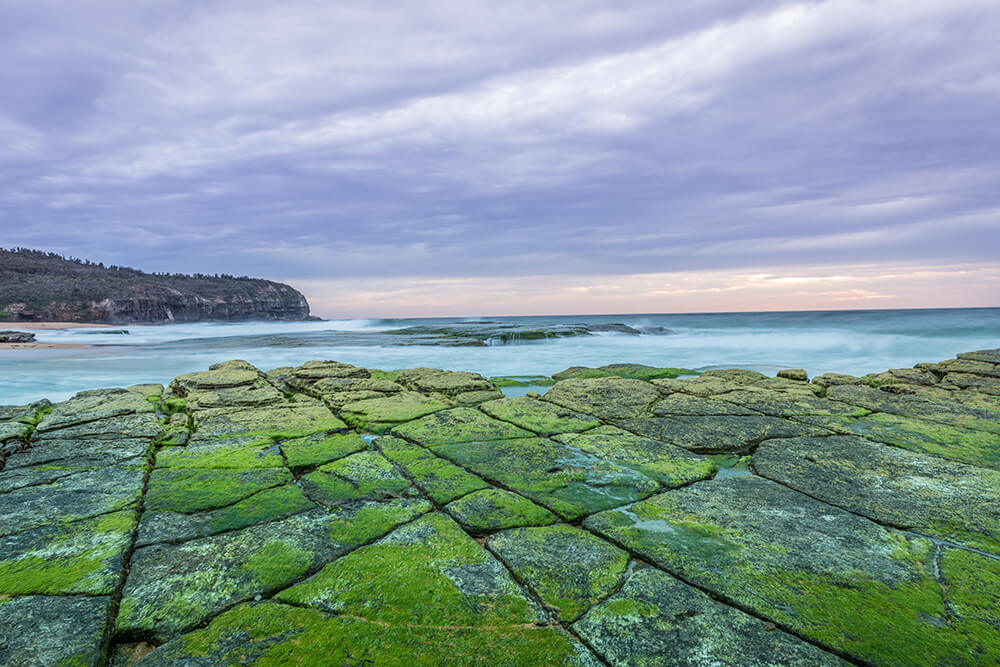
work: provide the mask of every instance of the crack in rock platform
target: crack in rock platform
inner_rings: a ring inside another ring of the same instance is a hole
[[[745,370],[717,370],[690,377],[634,364],[564,370],[544,395],[505,397],[497,382],[473,373],[420,368],[386,372],[326,360],[264,372],[243,361],[230,361],[156,385],[86,391],[65,402],[0,407],[0,665],[778,665],[1000,665],[1000,350],[985,350],[859,378],[831,373],[807,381],[799,370],[774,378]]]

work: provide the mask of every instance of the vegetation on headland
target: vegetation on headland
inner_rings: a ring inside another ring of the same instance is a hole
[[[0,320],[9,322],[26,321],[88,321],[133,322],[190,321],[209,319],[306,319],[310,313],[308,303],[298,291],[285,284],[245,276],[167,273],[149,273],[131,268],[94,262],[26,248],[0,249]]]

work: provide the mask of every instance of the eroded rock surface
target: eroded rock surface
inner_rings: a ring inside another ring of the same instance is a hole
[[[238,359],[158,385],[88,391],[62,403],[0,407],[0,663],[16,665],[416,664],[633,665],[996,664],[1000,659],[1000,350],[982,350],[948,360],[856,378],[828,373],[809,382],[797,371],[771,377],[737,368],[700,374],[629,364],[570,369],[545,393],[505,399],[497,386],[479,374],[422,368],[386,371],[323,360],[264,372]]]

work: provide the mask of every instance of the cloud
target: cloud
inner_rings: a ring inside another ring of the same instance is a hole
[[[442,286],[465,280],[477,286],[519,275],[627,277],[672,271],[723,272],[774,266],[792,272],[815,266],[873,264],[982,265],[1000,257],[1000,137],[997,133],[1000,9],[986,0],[829,0],[814,2],[607,2],[383,4],[214,0],[111,8],[98,2],[68,7],[48,1],[0,7],[0,86],[10,93],[1,104],[0,221],[4,244],[34,246],[153,270],[249,273],[300,281],[386,279]]]

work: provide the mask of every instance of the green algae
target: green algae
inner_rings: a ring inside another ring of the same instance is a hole
[[[158,467],[179,469],[192,468],[219,469],[236,469],[241,470],[263,468],[277,468],[285,465],[275,444],[267,440],[263,441],[256,438],[250,438],[247,443],[233,446],[215,444],[172,448],[161,450],[157,456],[156,463]]]
[[[629,560],[628,554],[583,530],[563,524],[531,528],[517,528],[499,533],[487,539],[487,547],[510,567],[515,576],[533,590],[546,605],[556,610],[562,620],[569,622],[575,621],[592,605],[611,594],[623,580]]]
[[[521,496],[501,489],[487,488],[464,496],[448,504],[444,509],[468,530],[475,534],[485,534],[502,529],[525,526],[537,526],[550,524],[560,520],[556,515]]]
[[[498,377],[493,377],[489,378],[491,383],[500,388],[517,387],[550,386],[555,384],[555,380],[547,376],[521,376],[513,377],[502,376]]]
[[[443,504],[477,490],[488,488],[488,484],[478,477],[422,448],[399,438],[389,437],[381,437],[375,443],[385,457],[403,469],[419,488],[438,504]]]
[[[340,415],[349,424],[376,433],[385,433],[398,424],[420,418],[431,413],[451,407],[450,403],[412,391],[406,391],[379,398],[374,398],[348,403],[341,408]]]
[[[968,618],[955,618],[946,593],[933,574],[934,545],[928,540],[907,537],[753,477],[742,477],[705,483],[661,495],[632,507],[633,514],[611,511],[591,517],[584,525],[644,556],[665,569],[795,630],[798,634],[863,660],[880,664],[963,664],[976,654],[996,660],[1000,655]],[[982,602],[984,592],[971,590],[964,581],[963,588]],[[989,567],[988,558],[973,554]],[[743,504],[731,505],[738,496]]]
[[[576,366],[554,374],[553,379],[557,381],[568,379],[591,379],[607,377],[617,377],[647,381],[655,379],[677,378],[681,376],[698,375],[698,371],[683,368],[661,367],[653,367],[640,364],[613,364],[596,368]]]
[[[195,436],[198,440],[216,438],[257,438],[261,440],[286,440],[346,428],[346,424],[334,416],[324,404],[311,400],[301,403],[293,402],[283,406],[254,409],[238,408],[212,408],[193,412]]]
[[[533,664],[576,666],[595,666],[599,664],[570,636],[552,627],[453,627],[419,626],[402,623],[386,624],[352,616],[336,616],[268,601],[239,606],[222,614],[206,628],[183,636],[148,655],[142,664],[152,666],[196,661],[214,664],[291,665],[331,664],[336,665],[375,665],[393,667],[484,664],[505,667]]]
[[[332,540],[351,547],[362,545],[385,534],[397,526],[412,520],[432,509],[431,504],[425,500],[405,499],[393,499],[387,502],[371,502],[357,507],[345,508],[336,508],[333,515],[335,520],[331,522],[327,535]]]
[[[651,415],[651,406],[664,396],[653,384],[640,380],[617,377],[601,377],[586,379],[570,379],[557,382],[544,396],[545,400],[576,412],[595,416],[601,419],[618,419],[647,417]]]
[[[311,554],[293,544],[279,540],[275,540],[266,543],[260,550],[245,561],[242,565],[243,569],[255,577],[265,589],[272,589],[288,582],[299,578],[307,572],[312,562]]]
[[[273,520],[315,507],[304,495],[299,487],[292,483],[277,487],[266,489],[215,513],[208,524],[208,534],[219,533]]]
[[[50,525],[7,537],[0,546],[0,595],[58,595],[73,594],[106,595],[113,591],[121,575],[123,561],[135,524],[135,511],[123,511],[79,521],[62,526]]]
[[[289,466],[294,470],[306,469],[332,461],[366,449],[367,444],[354,432],[343,434],[320,433],[305,437],[281,442],[281,449]]]
[[[718,469],[716,464],[708,458],[696,455],[682,448],[656,440],[633,434],[613,426],[602,426],[580,434],[564,434],[555,436],[555,440],[601,458],[629,468],[648,476],[668,488],[682,486],[692,482],[712,477]]]
[[[292,482],[292,475],[285,469],[271,468],[256,470],[196,469],[183,469],[157,468],[151,474],[144,504],[146,511],[197,512],[231,505],[266,488],[278,486]]]
[[[461,407],[440,411],[417,420],[397,427],[392,431],[393,435],[403,437],[429,447],[436,445],[491,440],[531,437],[535,434],[511,424],[490,417],[479,410],[467,407]]]
[[[326,504],[335,504],[348,500],[369,496],[373,497],[394,496],[412,493],[410,481],[401,475],[390,461],[376,451],[363,451],[324,465],[303,477],[302,482],[310,496]]]
[[[480,409],[488,415],[497,419],[508,422],[539,435],[545,436],[564,433],[585,431],[600,425],[600,420],[590,416],[573,412],[543,401],[522,396],[514,398],[507,398],[491,401],[480,405]]]
[[[434,512],[398,529],[378,542],[359,549],[327,565],[309,580],[278,593],[275,599],[339,614],[355,616],[391,625],[402,624],[475,627],[530,624],[539,620],[539,613],[501,566],[446,516]]]

